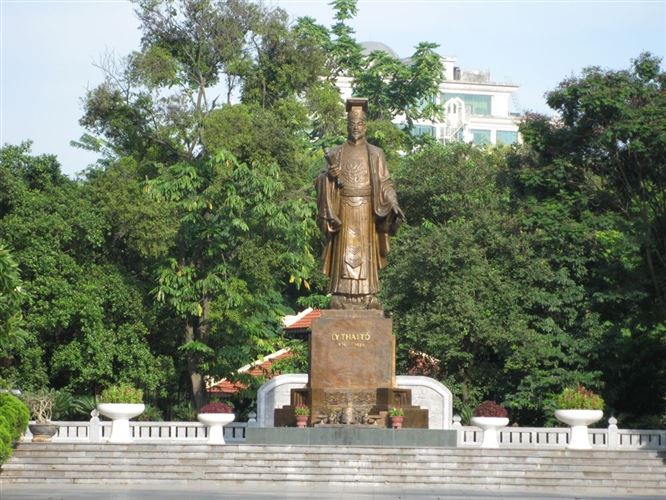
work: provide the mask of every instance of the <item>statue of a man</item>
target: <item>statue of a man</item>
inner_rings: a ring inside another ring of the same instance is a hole
[[[379,148],[367,143],[365,138],[366,130],[367,99],[348,99],[346,105],[348,116],[348,141],[344,144],[326,152],[327,168],[318,175],[316,181],[318,212],[318,223],[326,238],[323,259],[323,272],[330,277],[331,309],[381,309],[377,296],[379,289],[378,271],[386,266],[386,258],[389,248],[389,235],[395,234],[400,221],[404,216],[398,204],[396,194],[389,176],[383,151]]]

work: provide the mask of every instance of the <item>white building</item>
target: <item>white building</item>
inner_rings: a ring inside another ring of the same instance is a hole
[[[442,143],[460,139],[477,144],[511,144],[519,141],[518,127],[519,115],[510,112],[510,103],[514,92],[519,88],[517,85],[492,82],[489,73],[476,70],[465,70],[456,65],[456,57],[442,57],[445,79],[440,85],[437,103],[443,105],[445,115],[443,122],[415,121],[413,134],[430,134]],[[378,50],[382,50],[397,58],[397,54],[390,48],[384,44],[376,42],[363,42],[362,46],[365,54]],[[337,82],[344,100],[352,96],[352,78],[340,77]],[[393,121],[397,124],[404,124],[404,117],[397,116]]]

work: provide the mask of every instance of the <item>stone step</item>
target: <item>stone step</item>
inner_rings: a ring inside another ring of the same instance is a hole
[[[549,494],[557,493],[566,494],[588,494],[597,496],[606,494],[646,495],[663,496],[664,486],[632,488],[624,486],[600,488],[596,483],[576,485],[574,489],[570,484],[560,485],[536,485],[524,486],[508,484],[491,484],[487,485],[460,481],[448,483],[444,485],[416,484],[408,485],[410,489],[428,488],[439,487],[447,491],[468,490],[483,490],[509,492],[523,495],[527,492]],[[52,478],[48,480],[48,484],[53,485],[61,484],[66,485],[78,484],[83,485],[116,485],[121,484],[146,488],[152,485],[163,487],[186,487],[190,486],[223,488],[226,484],[235,485],[246,483],[260,486],[262,481],[261,477],[254,480],[231,480],[227,481],[199,479],[193,482],[186,479],[156,479],[146,478],[117,480],[119,479],[97,478]],[[314,481],[309,477],[306,481],[275,479],[269,479],[272,490],[287,489],[291,486],[298,487],[306,487],[349,488],[349,481]],[[387,487],[387,482],[366,482],[359,485],[364,488],[383,488]],[[35,484],[35,478],[16,478],[6,483],[21,484]]]
[[[445,476],[433,475],[426,477],[422,475],[396,474],[381,476],[366,474],[323,474],[313,475],[305,472],[279,473],[268,472],[262,473],[213,473],[209,474],[184,472],[153,472],[148,476],[142,472],[109,472],[101,477],[95,473],[83,473],[55,471],[34,471],[29,474],[23,474],[17,477],[3,477],[3,481],[11,482],[15,479],[24,479],[41,480],[45,482],[68,480],[72,482],[97,481],[115,481],[122,484],[127,480],[139,481],[143,479],[152,481],[161,480],[171,481],[176,480],[188,481],[237,482],[249,482],[288,481],[321,483],[350,482],[357,484],[387,484],[445,486],[465,484],[469,486],[493,486],[498,485],[520,487],[568,487],[573,490],[578,487],[590,487],[627,490],[661,490],[662,494],[666,485],[666,481],[653,481],[601,479],[594,480],[575,478],[529,478],[517,476],[495,476],[485,475],[481,477],[464,476]]]
[[[566,474],[561,477],[549,471],[527,473],[519,471],[468,471],[464,476],[436,473],[427,473],[423,471],[406,471],[399,469],[389,469],[380,475],[367,471],[341,470],[337,471],[319,470],[302,470],[297,468],[276,470],[257,469],[251,470],[240,466],[227,469],[205,468],[188,469],[178,468],[153,468],[149,467],[128,469],[115,467],[95,468],[63,469],[56,467],[21,470],[8,470],[2,474],[3,479],[13,476],[42,478],[55,477],[98,477],[101,473],[105,478],[118,477],[143,477],[147,474],[154,478],[180,477],[194,479],[201,477],[220,480],[245,478],[254,480],[264,475],[273,479],[281,477],[288,479],[312,477],[329,480],[362,480],[380,479],[385,482],[398,482],[406,480],[410,482],[444,482],[463,479],[470,482],[479,478],[486,482],[494,482],[506,479],[516,481],[536,480],[557,482],[562,481],[585,481],[591,479],[604,483],[618,483],[630,485],[649,483],[666,485],[666,479],[663,474],[650,474],[646,477],[626,474],[622,477],[615,477],[611,474]]]
[[[203,474],[287,474],[298,473],[318,475],[346,475],[384,477],[391,478],[398,475],[407,475],[417,477],[442,477],[455,475],[463,471],[466,477],[506,476],[528,478],[552,477],[577,478],[581,479],[590,478],[599,478],[637,480],[666,480],[663,474],[658,472],[647,473],[630,477],[631,473],[605,472],[541,470],[542,471],[523,471],[514,469],[508,470],[503,469],[481,470],[468,469],[462,471],[452,470],[446,471],[411,469],[392,467],[377,471],[363,469],[339,467],[334,469],[311,467],[274,467],[270,468],[260,467],[250,468],[246,466],[222,467],[194,467],[170,466],[152,467],[148,465],[132,466],[120,465],[98,464],[83,466],[67,466],[48,464],[43,464],[36,466],[22,467],[20,465],[3,468],[3,476],[7,475],[37,472],[42,473],[59,473],[75,475],[109,474],[126,473],[189,474],[198,475]]]
[[[664,464],[654,463],[647,465],[639,465],[631,462],[615,463],[611,462],[574,464],[565,462],[553,463],[524,462],[500,464],[483,462],[410,462],[375,460],[350,461],[346,460],[339,462],[334,461],[300,460],[285,457],[272,460],[224,459],[213,457],[166,459],[143,457],[95,457],[91,461],[90,457],[33,457],[26,460],[17,459],[5,465],[5,470],[19,463],[24,467],[57,464],[65,466],[76,467],[83,464],[123,464],[127,466],[149,465],[153,467],[174,466],[186,466],[199,467],[208,465],[218,467],[242,464],[265,468],[297,467],[304,468],[319,468],[330,469],[335,467],[384,470],[390,468],[429,470],[465,470],[469,469],[492,470],[497,468],[527,470],[587,471],[592,472],[604,471],[634,473],[643,472],[663,472]]]
[[[482,450],[478,449],[466,450],[450,450],[447,454],[429,453],[429,449],[414,449],[394,451],[387,454],[385,449],[362,449],[356,450],[352,449],[345,453],[335,452],[320,448],[312,449],[281,449],[271,450],[252,448],[236,449],[225,446],[209,447],[202,447],[195,445],[191,447],[181,446],[175,448],[165,445],[161,448],[147,447],[120,447],[113,445],[97,445],[93,447],[85,445],[65,446],[53,443],[49,448],[31,444],[22,444],[15,451],[15,456],[56,456],[64,454],[71,456],[126,456],[132,454],[139,454],[146,457],[177,456],[184,454],[194,458],[198,456],[206,457],[212,454],[219,454],[230,458],[279,459],[286,453],[294,457],[306,457],[312,460],[323,456],[330,458],[342,457],[360,459],[379,456],[391,459],[427,461],[448,459],[457,461],[466,460],[504,460],[508,458],[543,461],[564,459],[571,461],[599,460],[650,461],[661,462],[663,455],[656,452],[604,452],[594,453],[559,450],[548,452],[541,450],[526,450],[516,454],[516,450],[504,450],[499,453],[495,450]]]
[[[9,464],[3,470],[3,478],[27,472],[47,472],[58,471],[64,474],[82,475],[86,473],[98,473],[104,475],[112,473],[146,473],[203,475],[216,474],[260,474],[264,473],[281,474],[300,473],[314,475],[346,475],[350,474],[368,476],[397,476],[406,474],[410,476],[428,478],[434,475],[444,475],[448,473],[464,473],[466,477],[511,477],[567,479],[591,479],[596,478],[632,481],[639,477],[641,481],[655,481],[666,480],[662,471],[622,471],[566,469],[532,470],[522,470],[517,467],[497,469],[422,469],[411,467],[385,467],[376,471],[362,467],[311,467],[280,465],[269,467],[242,465],[219,466],[213,465],[198,465],[194,468],[181,465],[152,465],[148,463],[138,464]]]
[[[462,488],[522,489],[532,491],[584,491],[651,494],[666,491],[666,453],[653,451],[583,451],[516,449],[483,450],[479,449],[358,447],[229,445],[225,446],[210,446],[203,444],[165,443],[137,443],[130,445],[118,445],[83,443],[21,443],[10,460],[2,467],[1,480],[9,483],[32,482],[98,484],[187,484],[191,481],[196,483],[221,484],[232,482],[287,482],[291,484],[346,484],[353,482],[365,486],[394,484],[439,486],[451,489]]]
[[[378,460],[342,461],[295,460],[289,457],[277,458],[273,460],[226,459],[214,457],[184,458],[173,459],[138,457],[97,457],[92,459],[88,457],[35,457],[25,460],[14,459],[4,466],[3,471],[19,467],[23,469],[56,466],[76,469],[82,467],[97,467],[115,465],[126,467],[231,467],[241,465],[245,467],[281,470],[286,468],[335,470],[333,469],[383,471],[390,469],[434,471],[462,471],[471,470],[490,471],[498,469],[505,470],[538,471],[548,470],[564,474],[575,472],[582,472],[591,474],[605,472],[617,474],[664,474],[664,465],[657,463],[640,466],[633,462],[619,463],[610,462],[574,464],[565,462],[557,463],[514,462],[502,464],[493,463],[455,462],[407,462]]]
[[[379,467],[384,468],[392,464],[400,464],[404,467],[442,469],[475,467],[480,468],[497,468],[497,461],[469,460],[406,461],[378,459],[345,459],[341,460],[300,458],[288,456],[271,459],[256,459],[244,457],[221,457],[217,455],[192,457],[180,456],[164,457],[166,456],[150,457],[135,455],[110,457],[106,456],[88,457],[53,455],[49,456],[19,456],[21,464],[56,464],[60,463],[75,464],[110,463],[164,465],[189,465],[193,466],[210,465],[220,466],[246,463],[252,466],[270,467],[274,464],[294,466],[306,466],[331,467],[339,466],[350,467]],[[544,461],[538,460],[502,463],[502,468],[540,469],[546,467],[566,469],[642,471],[651,469],[664,470],[663,461],[640,463],[633,461],[595,461],[575,462],[562,459],[557,461],[551,460]]]
[[[4,466],[3,470],[51,467],[82,469],[80,470],[114,466],[119,467],[151,467],[155,468],[184,467],[214,468],[239,466],[251,470],[295,468],[323,469],[330,470],[336,468],[363,470],[385,470],[395,468],[402,470],[444,471],[449,470],[457,471],[466,470],[495,470],[499,466],[495,463],[485,463],[461,461],[434,462],[408,462],[377,460],[299,460],[291,458],[270,460],[255,460],[201,457],[197,459],[167,458],[149,458],[140,456],[128,457],[98,457],[92,462],[89,457],[53,457],[26,457],[18,461],[11,461]],[[638,466],[634,463],[622,464],[611,462],[591,464],[592,463],[574,464],[563,461],[559,463],[511,462],[500,465],[502,470],[541,471],[546,469],[565,473],[624,473],[629,474],[648,473],[663,474],[664,468],[663,463],[655,463],[650,466]]]
[[[280,469],[284,467],[333,469],[334,468],[376,470],[380,471],[393,468],[408,470],[442,471],[449,470],[455,471],[468,470],[494,470],[499,468],[503,470],[521,470],[528,471],[551,470],[565,473],[570,471],[628,473],[663,473],[665,464],[655,462],[648,465],[640,465],[634,462],[578,463],[568,463],[564,461],[556,463],[524,462],[499,463],[454,461],[440,462],[409,462],[377,460],[341,461],[300,460],[289,457],[277,458],[273,460],[228,459],[212,456],[193,459],[185,457],[172,459],[140,457],[34,457],[24,460],[16,458],[5,465],[3,471],[19,465],[24,468],[57,465],[75,468],[81,465],[91,464],[103,465],[118,464],[130,467],[140,466],[163,467],[169,466],[184,467],[198,467],[209,466],[218,467],[241,465],[273,469]]]
[[[181,451],[196,452],[207,452],[214,451],[228,453],[294,453],[299,452],[310,455],[316,454],[337,455],[363,454],[380,455],[400,455],[411,454],[421,456],[477,455],[481,448],[441,448],[362,446],[338,446],[334,447],[299,445],[271,445],[267,446],[257,445],[229,444],[223,446],[202,444],[170,442],[163,443],[143,443],[137,442],[129,444],[85,443],[21,443],[16,451],[31,450],[51,451],[55,449],[61,451],[89,451],[98,450],[106,452],[112,451],[133,452],[177,452]],[[574,450],[530,448],[483,449],[484,456],[532,456],[536,453],[541,456],[561,456],[619,458],[663,457],[665,453],[655,450]]]

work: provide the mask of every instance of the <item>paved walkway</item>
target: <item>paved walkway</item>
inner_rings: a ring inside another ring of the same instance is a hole
[[[256,500],[279,499],[291,500],[302,499],[333,500],[484,500],[506,499],[527,500],[626,500],[630,499],[653,500],[665,500],[666,496],[642,496],[620,495],[616,496],[585,494],[572,494],[530,493],[476,490],[434,490],[430,489],[416,490],[391,487],[371,489],[356,489],[353,483],[339,488],[313,488],[277,485],[273,489],[264,485],[254,487],[250,485],[224,485],[217,489],[190,487],[146,487],[106,485],[54,485],[50,487],[25,485],[3,485],[0,478],[0,500],[164,500],[204,500],[221,499]]]

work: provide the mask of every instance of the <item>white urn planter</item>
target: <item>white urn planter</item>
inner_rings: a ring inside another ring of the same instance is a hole
[[[197,417],[199,421],[208,427],[208,437],[207,444],[217,445],[218,444],[225,444],[223,426],[230,423],[235,419],[235,413],[199,413]]]
[[[571,426],[570,440],[567,449],[582,450],[591,449],[588,433],[588,425],[592,424],[600,420],[603,416],[603,410],[568,409],[555,410],[555,417],[560,421]]]
[[[499,448],[498,434],[497,429],[508,426],[509,419],[505,417],[472,417],[471,420],[472,425],[479,427],[483,430],[483,434],[481,446],[483,448]]]
[[[131,443],[133,439],[130,432],[129,419],[133,418],[141,414],[145,409],[145,404],[115,403],[99,403],[97,406],[98,412],[112,420],[111,434],[107,442],[110,443]]]

